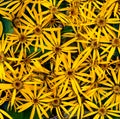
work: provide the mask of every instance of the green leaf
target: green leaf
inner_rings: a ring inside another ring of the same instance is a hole
[[[13,31],[13,25],[11,21],[1,17],[0,15],[0,21],[2,21],[3,27],[3,33],[13,33],[14,29]]]

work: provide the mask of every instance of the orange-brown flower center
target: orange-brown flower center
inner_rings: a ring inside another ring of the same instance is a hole
[[[91,47],[94,49],[98,49],[100,46],[99,42],[96,41],[98,40],[92,40],[91,43]]]
[[[106,24],[106,19],[102,17],[96,19],[96,24],[100,27],[104,27]]]
[[[53,50],[56,54],[59,54],[61,51],[62,50],[60,46],[58,46],[58,45],[54,47]]]
[[[19,17],[18,19],[17,17],[13,19],[13,23],[15,27],[16,27],[20,26],[20,22],[21,24]]]
[[[119,47],[120,45],[120,39],[118,38],[116,38],[112,40],[112,46],[115,47]]]
[[[50,12],[53,14],[57,13],[58,10],[57,7],[53,6],[54,7],[50,7]]]
[[[117,94],[120,94],[120,86],[118,85],[117,85],[113,87],[113,92]]]
[[[66,73],[70,76],[73,75],[73,71],[71,70],[70,70]]]
[[[40,35],[42,33],[42,29],[40,25],[37,25],[34,30],[34,32],[36,35]]]
[[[23,88],[23,82],[19,80],[15,80],[12,85],[13,85],[14,88],[18,90],[21,90],[19,89]]]
[[[53,107],[56,107],[60,105],[61,101],[59,98],[55,98],[52,102]]]
[[[26,35],[22,34],[21,34],[19,38],[20,43],[21,42],[25,42],[27,39]]]
[[[99,114],[104,116],[105,114],[106,116],[107,111],[105,107],[100,107],[98,111]]]
[[[33,101],[34,104],[38,104],[39,102],[40,101],[36,98],[34,98]]]

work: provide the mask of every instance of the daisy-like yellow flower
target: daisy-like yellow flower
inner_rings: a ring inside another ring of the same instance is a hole
[[[84,118],[88,117],[92,115],[94,116],[93,119],[100,119],[98,118],[105,119],[107,116],[108,119],[112,119],[112,116],[119,117],[120,117],[120,112],[116,110],[111,109],[116,106],[118,103],[110,104],[105,103],[107,102],[103,103],[101,103],[103,102],[99,103],[99,105],[95,104],[96,103],[86,101],[89,105],[92,109],[93,108],[94,111],[89,112],[83,116]]]
[[[118,50],[119,54],[120,52],[120,24],[119,26],[119,30],[118,28],[119,32],[117,34],[107,38],[109,39],[109,40],[105,42],[105,48],[103,52],[101,53],[103,53],[107,52],[108,54],[107,59],[108,63],[112,58],[113,54],[114,56],[115,50]]]
[[[17,108],[19,113],[20,112],[21,112],[29,108],[29,107],[33,107],[32,108],[30,116],[30,119],[33,119],[35,114],[35,112],[36,110],[39,118],[40,119],[42,119],[43,114],[46,118],[50,118],[49,117],[47,113],[48,109],[49,111],[49,103],[53,101],[54,100],[50,98],[52,94],[52,92],[46,92],[46,87],[43,87],[40,89],[39,90],[37,85],[35,85],[33,89],[32,89],[24,95],[25,101],[24,99],[24,104],[21,105]]]
[[[16,29],[15,27],[14,32],[15,33],[8,33],[7,36],[7,40],[11,43],[14,50],[14,53],[19,53],[19,60],[21,60],[24,52],[25,53],[26,53],[28,49],[29,52],[30,50],[30,46],[33,45],[32,42],[35,41],[34,37],[31,32],[31,31],[28,30],[28,27],[25,28],[27,29],[24,29],[20,27],[20,29]],[[18,52],[18,48],[20,51],[21,52]]]
[[[44,17],[42,13],[42,9],[40,8],[38,10],[34,8],[36,7],[33,5],[32,8],[29,8],[27,5],[26,9],[26,13],[27,12],[29,13],[31,17],[27,17],[29,16],[25,13],[22,14],[22,17],[25,18],[21,20],[22,24],[23,24],[22,27],[22,28],[26,29],[26,25],[28,28],[29,32],[33,33],[32,35],[35,40],[34,47],[35,45],[35,50],[36,52],[38,48],[38,44],[41,49],[44,54],[44,44],[45,46],[44,41],[45,38],[46,40],[45,33],[46,35],[48,31],[54,30],[54,28],[47,28],[46,25],[48,24],[49,20],[46,20],[49,18],[45,19],[44,18]],[[38,6],[40,7],[42,6]]]
[[[111,71],[111,76],[110,74],[111,78],[107,78],[107,82],[102,84],[104,85],[104,86],[107,93],[107,94],[103,96],[103,100],[104,99],[108,97],[109,97],[106,102],[106,104],[112,104],[120,102],[119,100],[120,96],[120,70],[116,71],[113,69]],[[119,110],[120,108],[120,104],[118,104],[117,106],[116,104],[116,109]]]
[[[44,40],[46,46],[44,46],[44,47],[47,52],[41,55],[40,58],[42,64],[53,58],[56,58],[56,62],[57,61],[59,57],[63,54],[70,52],[72,53],[77,52],[77,47],[75,46],[70,46],[71,44],[75,42],[75,38],[70,39],[67,41],[63,43],[62,44],[61,33],[61,28],[57,29],[59,28],[53,30],[51,29],[50,33],[47,33],[46,31],[45,35],[46,39],[45,37]]]
[[[21,58],[22,58],[22,59],[15,63],[14,66],[15,67],[21,66],[20,67],[20,69],[24,70],[22,71],[26,73],[30,71],[33,65],[33,61],[37,60],[38,59],[40,58],[36,56],[40,54],[40,52],[34,52],[28,55],[28,53],[24,53],[23,51],[23,54]]]
[[[103,77],[102,75],[101,77],[96,75],[96,74],[93,73],[95,72],[91,72],[91,77],[92,75],[91,80],[91,82],[86,84],[87,83],[83,83],[83,85],[86,85],[82,87],[84,88],[85,86],[86,90],[90,91],[89,90],[97,89],[94,93],[94,95],[91,95],[91,101],[95,102],[96,103],[101,102],[101,97],[105,96],[106,94],[106,87],[105,89],[104,84],[108,83],[107,82],[107,77],[105,76]]]
[[[58,86],[60,87],[54,88],[52,89],[53,95],[51,98],[54,100],[50,103],[49,107],[50,105],[50,111],[52,112],[53,109],[55,109],[58,117],[60,119],[66,118],[64,116],[66,113],[69,117],[70,114],[68,109],[73,106],[75,105],[76,100],[73,99],[77,96],[76,95],[75,96],[73,92],[72,94],[71,96],[71,91],[72,93],[73,91],[71,89],[68,85],[69,82],[68,82],[64,83],[65,84]]]
[[[11,90],[12,94],[11,101],[11,107],[14,105],[15,99],[18,92],[22,94],[23,95],[27,92],[31,91],[30,90],[30,87],[36,82],[30,82],[28,79],[31,74],[31,72],[30,70],[28,74],[24,74],[21,68],[20,71],[17,69],[13,71],[15,72],[14,73],[8,72],[6,72],[4,80],[4,82],[1,82],[0,85],[0,89],[3,91],[7,90]]]
[[[106,39],[109,35],[113,36],[114,32],[118,32],[118,29],[114,28],[111,24],[118,24],[120,23],[119,18],[113,18],[109,15],[107,15],[101,11],[98,13],[97,14],[93,12],[89,11],[88,11],[89,13],[88,14],[89,16],[86,15],[87,20],[86,18],[86,23],[82,24],[86,26],[87,25],[92,26],[92,33],[89,35],[91,36],[95,33],[98,35],[96,36],[105,35]],[[111,34],[108,34],[109,33]]]
[[[16,14],[15,15],[12,11],[12,13],[8,13],[8,14],[4,16],[4,18],[10,20],[11,21],[13,25],[13,30],[15,26],[15,28],[21,27],[21,23],[22,15],[18,13]],[[12,26],[11,25],[11,27],[12,27]]]
[[[82,13],[81,12],[83,11],[79,10],[79,7],[74,6],[76,5],[70,4],[69,5],[68,10],[66,12],[68,16],[68,18],[70,21],[71,22],[76,25],[77,24],[79,24],[80,20],[82,23],[82,19],[81,15]],[[69,24],[68,23],[68,25],[69,25]]]
[[[54,87],[56,87],[60,85],[65,82],[65,83],[70,82],[71,86],[78,98],[79,103],[80,101],[80,94],[84,95],[81,88],[80,84],[83,82],[86,83],[90,82],[89,78],[91,77],[90,75],[85,72],[87,71],[83,69],[83,71],[81,65],[84,60],[86,60],[86,56],[88,55],[84,54],[80,54],[75,60],[76,61],[73,61],[70,53],[68,53],[68,56],[62,55],[61,55],[60,59],[61,57],[61,61],[56,63],[55,67],[55,71],[56,77],[51,81],[55,83]],[[87,97],[86,95],[85,97]],[[88,98],[89,100],[89,97]]]
[[[63,13],[69,8],[64,7],[62,8],[60,7],[62,3],[64,4],[67,3],[63,0],[58,1],[56,0],[48,0],[49,2],[50,3],[45,5],[45,8],[46,6],[47,10],[43,11],[43,13],[46,17],[47,15],[47,17],[50,21],[52,18],[56,18],[60,20],[63,24],[69,23],[69,20],[68,20],[66,15]],[[64,1],[65,3],[63,3]]]

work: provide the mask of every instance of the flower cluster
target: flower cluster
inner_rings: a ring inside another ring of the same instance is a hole
[[[3,24],[0,20],[0,98],[0,118],[2,119],[7,117],[11,119],[14,118],[8,114],[10,109],[16,112],[23,112],[30,108],[31,112],[28,118],[33,119],[37,113],[37,118],[42,119],[51,118],[55,116],[59,119],[72,119],[73,117],[77,119],[88,119],[89,117],[95,119],[112,119],[116,117],[120,118],[120,45],[120,0],[7,0],[0,0],[0,14],[2,18],[9,20],[13,25],[9,27],[14,31],[5,33]]]

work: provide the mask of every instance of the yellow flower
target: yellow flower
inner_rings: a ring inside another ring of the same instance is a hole
[[[62,61],[58,60],[61,62],[57,62],[55,66],[55,72],[56,76],[57,77],[53,78],[52,82],[55,83],[54,86],[55,87],[56,87],[62,84],[63,83],[67,83],[69,82],[73,90],[77,96],[77,97],[80,103],[80,94],[84,95],[81,88],[80,84],[83,82],[86,83],[90,82],[89,78],[91,77],[90,75],[85,72],[87,71],[81,68],[83,67],[80,67],[80,66],[86,58],[87,55],[86,54],[82,54],[82,53],[74,60],[76,61],[73,61],[71,55],[69,51],[68,56],[63,55],[62,54],[60,58],[61,60]],[[85,97],[87,97],[89,100],[89,98],[86,94]]]
[[[19,60],[21,60],[24,52],[25,53],[28,51],[26,50],[30,51],[29,45],[30,46],[31,46],[33,41],[35,41],[34,37],[28,29],[28,27],[25,28],[27,29],[19,28],[21,29],[16,29],[15,27],[14,32],[15,33],[9,33],[7,34],[7,38],[5,38],[9,41],[7,42],[10,42],[12,46],[10,47],[13,47],[14,51],[14,53],[19,53]],[[18,51],[19,50],[21,51]]]
[[[36,52],[38,48],[38,45],[41,49],[44,54],[44,47],[45,43],[44,45],[44,40],[46,40],[46,39],[45,35],[48,34],[46,33],[52,30],[54,30],[54,28],[47,28],[46,25],[48,24],[49,20],[45,19],[44,20],[43,14],[41,10],[41,8],[37,11],[35,8],[34,4],[32,7],[32,8],[29,8],[27,5],[26,9],[26,13],[27,11],[30,15],[30,17],[25,13],[22,14],[23,19],[21,20],[22,24],[25,24],[21,26],[23,29],[27,29],[25,28],[27,27],[29,31],[32,35],[32,39],[36,39],[33,41],[35,41],[34,45],[35,49]],[[31,12],[31,10],[32,9],[33,12]]]
[[[111,76],[110,74],[111,78],[107,78],[106,80],[108,81],[105,83],[103,83],[104,86],[107,93],[105,93],[107,94],[103,96],[103,99],[107,98],[108,97],[109,97],[106,102],[106,104],[112,104],[120,102],[119,100],[120,96],[120,70],[116,71],[113,69],[111,71]],[[116,109],[119,110],[120,108],[120,104],[118,104],[117,106],[116,104]]]
[[[53,99],[50,98],[50,97],[52,94],[52,92],[48,92],[44,91],[46,90],[46,87],[43,87],[40,89],[39,90],[37,85],[34,85],[34,89],[32,91],[32,89],[28,92],[26,92],[26,95],[23,95],[25,99],[24,102],[25,103],[21,105],[17,108],[19,113],[20,112],[21,112],[29,108],[29,107],[33,107],[32,108],[30,116],[30,119],[33,119],[35,114],[35,112],[36,110],[39,118],[40,119],[42,119],[43,114],[46,118],[49,118],[48,114],[47,113],[47,112],[49,108],[49,104]]]
[[[100,35],[101,37],[103,34],[106,38],[107,40],[107,37],[112,36],[114,36],[114,32],[118,32],[118,29],[114,28],[111,24],[118,24],[120,23],[119,18],[115,18],[115,17],[113,18],[109,15],[107,15],[101,11],[100,12],[96,14],[95,12],[87,11],[89,12],[88,15],[90,16],[86,16],[86,23],[82,24],[86,26],[87,25],[91,26],[92,27],[91,31],[92,29],[92,33],[90,33],[90,35],[91,37],[94,33],[98,35],[98,39]],[[111,34],[108,34],[109,33]]]
[[[85,117],[83,118],[88,117],[92,115],[94,115],[93,119],[100,119],[98,118],[105,119],[107,116],[107,118],[112,119],[112,116],[119,117],[120,117],[120,112],[116,110],[110,109],[114,107],[119,103],[109,104],[106,103],[106,102],[102,104],[102,102],[99,103],[99,106],[96,104],[95,103],[86,101],[89,105],[90,107],[94,109],[94,111],[89,112],[83,116]]]
[[[55,109],[58,117],[60,119],[66,118],[64,116],[64,114],[67,114],[69,116],[70,114],[68,109],[73,106],[75,106],[76,99],[75,101],[74,98],[76,97],[71,89],[72,88],[68,86],[68,82],[64,83],[65,84],[58,86],[60,87],[54,88],[52,89],[53,95],[51,98],[54,100],[50,103],[49,107],[50,105],[50,110],[52,114],[52,110]]]
[[[63,0],[61,0],[57,2],[57,0],[48,0],[49,2],[49,4],[46,4],[45,7],[48,8],[47,10],[43,11],[43,14],[46,16],[44,17],[49,19],[49,21],[53,18],[57,18],[58,19],[64,24],[69,23],[69,20],[67,19],[67,15],[63,14],[65,13],[63,12],[67,10],[66,6],[64,9],[64,7],[62,8],[60,7],[62,3],[64,4],[66,3],[63,3]]]
[[[28,53],[24,53],[24,51],[21,57],[23,59],[21,59],[14,64],[14,67],[16,67],[20,66],[20,69],[24,70],[22,71],[26,73],[28,72],[32,69],[33,65],[33,61],[37,60],[38,59],[40,58],[36,56],[40,54],[40,52],[34,52],[28,55]]]
[[[105,41],[103,44],[105,43],[105,47],[103,52],[102,53],[102,54],[107,53],[108,54],[107,59],[108,62],[111,60],[113,55],[114,55],[116,49],[117,51],[118,49],[119,54],[120,52],[120,30],[118,33],[110,37],[108,37],[108,41]],[[119,31],[120,29],[120,24],[118,29]]]
[[[45,36],[47,38],[44,38],[45,45],[44,47],[46,51],[46,53],[45,53],[40,56],[40,60],[42,60],[41,62],[42,64],[48,61],[53,58],[56,58],[56,63],[58,59],[62,54],[64,54],[70,52],[72,53],[77,52],[77,47],[73,46],[70,46],[71,44],[75,42],[75,38],[71,39],[67,41],[62,44],[61,33],[61,29],[59,28],[54,29],[56,28],[53,29],[55,30],[51,29],[50,33],[47,33],[46,31]]]
[[[12,73],[10,72],[6,72],[5,76],[4,81],[0,83],[0,89],[3,91],[7,90],[11,90],[12,92],[11,103],[11,107],[13,106],[18,92],[22,94],[23,95],[28,92],[30,91],[30,89],[31,85],[35,83],[36,82],[29,82],[29,81],[28,79],[31,74],[31,72],[30,70],[28,74],[24,74],[21,68],[20,71],[17,69]]]

